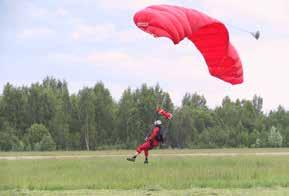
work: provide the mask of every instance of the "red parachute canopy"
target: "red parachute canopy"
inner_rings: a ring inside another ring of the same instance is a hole
[[[243,82],[243,73],[242,64],[237,52],[231,43],[230,43],[228,30],[223,23],[196,10],[186,8],[177,6],[165,5],[153,5],[155,6],[150,6],[136,13],[134,17],[134,22],[140,29],[157,37],[167,37],[172,40],[175,45],[185,38],[191,40],[202,54],[208,66],[210,74],[224,81],[234,84],[239,84]]]

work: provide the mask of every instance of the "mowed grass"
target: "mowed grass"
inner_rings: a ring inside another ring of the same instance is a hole
[[[92,190],[112,190],[111,195],[113,195],[113,190],[119,190],[133,192],[133,190],[142,190],[154,192],[163,191],[190,190],[203,188],[210,189],[241,189],[266,187],[267,188],[286,188],[281,191],[288,191],[289,181],[289,156],[257,156],[253,155],[225,156],[212,157],[208,156],[173,156],[174,153],[185,154],[189,152],[179,151],[153,151],[154,156],[150,158],[149,165],[143,165],[143,157],[139,157],[136,163],[132,163],[125,160],[126,156],[92,157],[94,158],[72,159],[26,160],[0,160],[0,190],[4,191],[23,190],[35,191]],[[132,153],[132,151],[110,151],[110,155],[116,154],[121,155]],[[81,155],[81,152],[76,153],[72,151],[72,155]],[[95,154],[106,154],[103,152],[95,152]],[[156,154],[164,154],[160,157]]]
[[[53,191],[41,190],[8,190],[0,191],[0,195],[6,196],[13,196],[17,195],[24,196],[48,196],[57,195],[61,196],[82,195],[86,195],[109,196],[140,196],[138,195],[145,196],[207,196],[205,195],[214,196],[257,196],[285,196],[289,195],[289,189],[283,188],[262,188],[240,189],[223,189],[201,188],[192,188],[194,189],[176,190],[154,190],[156,191],[148,190],[89,190],[57,190]]]
[[[149,151],[156,155],[163,154],[192,154],[207,153],[211,154],[220,153],[236,153],[241,154],[268,153],[275,152],[280,153],[285,152],[289,152],[289,148],[239,148],[237,149],[231,148],[223,149],[171,149],[166,149]],[[2,157],[9,156],[49,156],[53,155],[56,156],[77,155],[127,155],[133,152],[130,150],[102,150],[100,151],[61,151],[39,152],[0,152],[0,156]]]

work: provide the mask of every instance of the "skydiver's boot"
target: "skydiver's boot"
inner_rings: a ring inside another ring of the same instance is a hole
[[[148,158],[146,156],[144,163],[144,164],[148,164]]]
[[[135,154],[134,156],[130,157],[127,158],[128,161],[135,162],[136,156]]]

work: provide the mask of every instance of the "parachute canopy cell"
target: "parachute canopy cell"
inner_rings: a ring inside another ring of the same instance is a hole
[[[167,5],[153,5],[137,12],[134,16],[134,21],[137,27],[146,32],[156,37],[166,37],[173,41],[174,44],[177,44],[185,38],[191,40],[203,56],[205,60],[211,75],[234,85],[239,84],[243,82],[243,73],[242,64],[239,56],[233,45],[230,42],[228,30],[223,23],[207,15],[196,10],[177,6]]]

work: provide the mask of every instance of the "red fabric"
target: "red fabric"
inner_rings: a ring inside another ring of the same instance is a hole
[[[154,128],[151,134],[148,138],[148,140],[152,142],[154,146],[155,145],[158,145],[158,141],[156,140],[156,136],[157,136],[160,130],[160,128],[158,127],[154,127]]]
[[[146,142],[138,146],[136,150],[138,153],[141,153],[143,150],[146,157],[148,156],[148,151],[154,147],[149,143],[151,142],[147,141]]]
[[[151,134],[146,141],[147,142],[145,142],[137,147],[136,151],[139,153],[141,153],[143,150],[146,157],[148,156],[148,151],[152,149],[157,146],[158,146],[159,143],[155,138],[160,130],[160,128],[159,127],[155,127],[152,132]]]
[[[165,118],[169,120],[174,116],[170,113],[164,110],[165,109],[158,108],[156,111],[157,113],[161,115]]]
[[[184,7],[165,5],[153,5],[155,6],[150,6],[136,13],[134,17],[134,22],[139,28],[148,33],[152,34],[156,37],[167,37],[172,40],[175,45],[185,38],[191,40],[202,54],[208,66],[210,74],[224,81],[234,84],[239,84],[243,82],[243,70],[241,61],[237,52],[231,43],[230,43],[228,30],[223,23],[196,10],[184,8]]]

